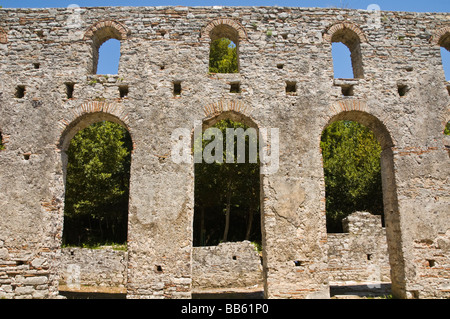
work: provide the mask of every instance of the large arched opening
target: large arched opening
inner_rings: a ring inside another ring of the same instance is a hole
[[[195,152],[201,149],[202,160],[194,164],[195,175],[193,237],[193,289],[194,295],[209,289],[239,289],[253,287],[262,292],[262,244],[260,192],[260,170],[258,136],[258,127],[250,118],[233,111],[228,111],[203,122],[202,137],[194,137]],[[195,264],[202,264],[203,269],[197,269]],[[196,263],[196,259],[202,258],[202,263]]]
[[[341,129],[343,131],[351,131],[350,144],[346,144],[348,149],[351,143],[359,144],[356,139],[354,129],[358,127],[360,142],[360,146],[366,147],[369,143],[361,140],[370,137],[371,132],[379,145],[379,164],[375,160],[375,166],[379,165],[380,172],[382,199],[380,199],[383,205],[382,210],[379,214],[384,214],[383,218],[386,231],[387,249],[389,257],[390,275],[392,284],[391,291],[394,296],[402,296],[404,289],[404,260],[401,245],[401,241],[400,219],[398,206],[393,155],[393,149],[394,143],[385,125],[373,115],[363,111],[343,111],[332,117],[323,132],[327,132],[327,128],[335,126],[339,122],[343,123]],[[373,265],[374,258],[374,254],[362,251],[361,258]],[[349,190],[342,189],[342,196],[346,197],[345,192]],[[374,271],[381,270],[375,266]],[[352,126],[354,126],[352,130],[347,129]],[[325,179],[327,182],[327,175]]]
[[[84,113],[69,124],[64,131],[60,140],[60,145],[64,183],[64,208],[61,250],[63,268],[59,270],[59,294],[73,296],[88,291],[115,293],[125,294],[126,277],[119,278],[126,270],[126,258],[121,269],[115,267],[102,269],[102,263],[109,250],[125,252],[127,248],[129,187],[132,149],[132,141],[127,126],[116,116],[102,112]],[[93,281],[93,273],[98,275],[102,282]],[[100,276],[97,272],[105,272]]]

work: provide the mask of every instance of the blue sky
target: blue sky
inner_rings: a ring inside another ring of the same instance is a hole
[[[215,5],[232,6],[272,6],[274,5],[292,7],[340,7],[354,9],[365,9],[372,4],[377,4],[382,10],[393,11],[434,12],[450,12],[450,0],[333,0],[241,0],[217,0],[213,1],[199,0],[161,0],[157,1],[151,0],[78,0],[60,1],[52,0],[48,1],[16,0],[0,0],[0,5],[6,8],[18,8],[67,7],[72,4],[76,4],[81,7],[104,6],[162,6],[171,5],[194,6],[211,6]],[[98,68],[98,74],[113,74],[117,73],[117,64],[119,48],[119,42],[111,40],[105,43],[100,49],[100,57]],[[335,76],[342,78],[352,78],[350,63],[345,46],[333,45],[333,55],[339,62],[335,67]],[[443,62],[447,80],[450,80],[450,52],[444,49],[442,51]]]
[[[272,5],[299,7],[345,7],[355,9],[365,9],[371,4],[378,4],[382,10],[405,11],[426,12],[430,11],[435,12],[449,12],[450,4],[448,0],[353,0],[214,0],[176,0],[161,0],[157,1],[151,0],[78,0],[60,1],[52,0],[48,1],[16,0],[0,0],[0,4],[4,7],[66,7],[71,4],[77,4],[80,6],[154,6],[175,5],[196,6],[228,5],[229,6],[274,6]]]

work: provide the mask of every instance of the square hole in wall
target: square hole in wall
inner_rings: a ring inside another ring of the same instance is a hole
[[[230,85],[230,93],[239,93],[241,92],[240,83],[241,82],[231,82]]]
[[[404,97],[408,93],[409,89],[409,87],[407,85],[403,84],[399,84],[398,87],[398,92],[399,96]]]
[[[36,30],[36,35],[37,33],[38,37],[43,38],[44,36],[44,31],[42,30],[38,30],[37,32]]]
[[[25,95],[26,91],[26,87],[24,85],[20,85],[16,87],[15,96],[17,98],[23,98]]]
[[[352,85],[343,85],[341,88],[342,97],[343,96],[354,96],[354,86]]]
[[[38,62],[34,63],[33,64],[34,69],[39,69],[40,67],[40,63],[36,63]]]
[[[286,93],[289,94],[295,94],[297,91],[297,83],[294,81],[286,81]]]
[[[73,97],[74,89],[75,85],[76,84],[71,82],[67,82],[65,83],[66,91],[66,96],[68,99],[72,99]]]
[[[429,259],[430,260],[427,260],[429,268],[430,267],[434,267],[435,265],[435,260],[433,260]]]
[[[372,260],[373,257],[372,254],[367,254],[367,259],[368,261]]]
[[[156,271],[159,272],[163,272],[163,270],[161,266],[160,265],[156,265],[155,268]]]
[[[123,86],[119,86],[119,94],[120,98],[124,98],[128,97],[129,91],[129,87],[126,85],[121,85]]]
[[[180,96],[181,94],[182,89],[181,86],[181,81],[174,81],[173,84],[173,95],[176,96]]]
[[[284,64],[282,63],[278,63],[276,66],[277,68],[281,70],[282,69],[284,68]]]

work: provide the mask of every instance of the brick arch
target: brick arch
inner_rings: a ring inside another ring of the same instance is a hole
[[[63,152],[67,150],[71,140],[75,135],[76,133],[92,124],[101,121],[110,121],[122,125],[132,135],[129,128],[129,119],[127,114],[121,104],[95,101],[84,103],[70,112],[66,118],[60,120],[59,125],[61,131],[60,138],[57,144],[59,149]]]
[[[356,24],[348,22],[343,22],[345,23],[338,23],[331,26],[327,29],[323,35],[323,39],[328,42],[332,42],[335,35],[341,33],[347,33],[351,32],[356,35],[359,40],[360,43],[364,43],[368,42],[367,38],[364,33]]]
[[[7,33],[4,29],[0,27],[0,43],[2,44],[6,44],[8,41],[7,37]]]
[[[205,118],[204,116],[203,122],[206,123],[206,126],[211,126],[222,119],[229,118],[233,120],[239,121],[243,122],[250,127],[257,128],[258,124],[256,122],[251,116],[253,109],[249,106],[240,101],[224,101],[222,100],[217,102],[208,104],[203,107]]]
[[[446,26],[435,31],[433,35],[430,40],[433,45],[438,45],[443,47],[450,51],[450,26]]]
[[[344,120],[355,121],[363,125],[372,130],[375,136],[379,142],[383,150],[394,147],[395,143],[387,127],[387,121],[382,121],[374,115],[369,112],[368,110],[366,101],[354,100],[348,100],[344,101],[338,101],[330,106],[330,118],[326,126],[327,126],[336,121]]]
[[[124,25],[116,21],[110,20],[103,20],[105,21],[100,21],[96,23],[92,26],[85,32],[84,39],[85,40],[93,39],[99,32],[108,34],[111,38],[115,38],[119,40],[126,40],[128,37],[128,32]]]
[[[201,33],[201,40],[205,41],[213,39],[214,33],[213,35],[214,30],[220,30],[219,35],[215,38],[221,37],[220,34],[231,39],[235,43],[242,41],[247,41],[248,39],[246,30],[243,25],[239,22],[233,19],[227,18],[221,18],[210,21],[202,30]],[[236,34],[230,37],[230,30],[234,30]]]
[[[223,112],[232,111],[239,113],[245,116],[250,117],[252,112],[252,108],[240,101],[231,100],[229,101],[220,100],[220,101],[209,104],[203,107],[204,113],[207,118],[216,116]]]

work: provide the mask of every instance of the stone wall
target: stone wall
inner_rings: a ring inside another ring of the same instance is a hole
[[[49,297],[49,261],[45,253],[41,253],[39,257],[35,257],[24,249],[14,251],[5,247],[4,242],[0,239],[0,299],[8,299],[12,298],[21,299],[29,299],[33,298],[38,299]]]
[[[192,289],[199,290],[222,288],[244,288],[262,285],[263,275],[260,256],[253,245],[248,241],[232,243],[222,243],[217,246],[199,247],[194,247],[192,257]],[[75,289],[82,286],[117,287],[126,287],[127,279],[127,252],[114,250],[109,248],[94,249],[71,247],[62,249],[60,284]]]
[[[325,298],[329,296],[327,239],[325,213],[325,187],[319,138],[325,127],[336,120],[354,120],[372,129],[383,149],[381,158],[386,224],[393,294],[400,298],[449,297],[449,221],[450,166],[444,127],[450,118],[450,99],[441,59],[440,46],[448,47],[449,13],[380,12],[326,8],[284,8],[275,7],[127,7],[20,9],[0,9],[0,129],[5,147],[0,153],[0,236],[1,250],[0,263],[1,293],[10,297],[31,296],[57,298],[61,264],[61,243],[65,191],[66,151],[72,137],[81,129],[95,122],[106,120],[119,123],[129,131],[134,145],[131,168],[128,239],[127,298],[190,298],[192,282],[192,229],[194,210],[194,171],[192,163],[175,163],[170,156],[175,140],[171,134],[182,127],[188,140],[196,122],[207,124],[217,119],[231,117],[247,122],[258,128],[277,128],[279,132],[279,153],[276,170],[261,175],[261,193],[264,287],[267,298]],[[211,36],[232,28],[239,49],[239,74],[211,74],[207,71]],[[98,45],[113,36],[122,42],[118,76],[94,75]],[[344,41],[353,51],[355,80],[334,79],[331,41]],[[231,84],[240,83],[240,93],[229,92]],[[174,94],[174,83],[181,85],[181,94]],[[68,95],[67,85],[73,85],[73,95]],[[127,97],[119,94],[126,87]]]
[[[328,272],[330,283],[361,282],[390,282],[390,270],[385,229],[381,226],[381,216],[375,216],[365,212],[356,212],[343,220],[343,224],[345,233],[333,234],[328,234]],[[192,254],[192,289],[197,291],[210,289],[239,288],[245,288],[263,285],[263,274],[261,257],[252,244],[247,241],[222,243],[216,246],[194,247]],[[73,248],[62,248],[61,283],[68,286],[77,286],[126,287],[127,253],[123,251],[116,251],[109,248],[99,249]]]
[[[330,282],[337,282],[341,283],[346,282],[390,282],[390,272],[389,259],[385,229],[382,227],[381,216],[375,216],[365,212],[356,212],[349,216],[343,220],[344,233],[328,234],[328,257]]]
[[[116,287],[122,288],[126,287],[127,281],[127,268],[128,256],[127,252],[105,247],[98,249],[91,249],[85,248],[71,247],[62,249],[61,261],[60,284],[65,285],[69,288],[75,289],[81,286]]]
[[[193,247],[193,254],[192,283],[192,289],[230,288],[243,288],[262,285],[263,277],[261,258],[253,245],[247,241],[234,243],[222,243],[217,246],[203,247]]]

